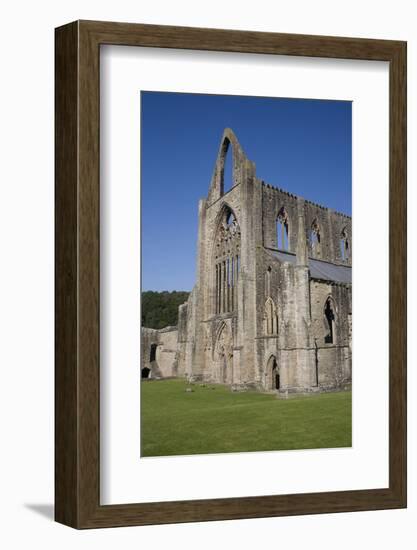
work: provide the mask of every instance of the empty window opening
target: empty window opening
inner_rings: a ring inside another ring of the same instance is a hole
[[[227,193],[234,185],[233,174],[233,147],[231,143],[226,139],[225,146],[223,176],[223,193]]]
[[[281,208],[277,218],[276,224],[277,236],[277,245],[278,249],[285,250],[289,250],[289,231],[288,216],[285,208]]]
[[[326,344],[330,344],[334,343],[335,321],[335,310],[332,299],[329,297],[326,301],[324,311],[326,326],[326,334],[324,340]]]
[[[340,255],[342,260],[344,261],[349,259],[349,242],[347,234],[346,228],[342,230],[340,238]]]
[[[150,350],[150,362],[152,362],[156,360],[156,354],[157,344],[152,344]]]
[[[142,379],[146,379],[150,377],[150,371],[151,371],[148,367],[144,367],[141,372],[141,375]]]
[[[230,209],[226,214],[225,220],[226,224],[226,225],[229,229],[232,227],[236,220]]]
[[[321,241],[320,228],[318,223],[315,219],[312,224],[311,230],[310,233],[310,243],[311,251],[313,255],[320,255],[321,247]]]

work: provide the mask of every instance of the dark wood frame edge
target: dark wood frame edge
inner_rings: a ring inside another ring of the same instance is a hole
[[[55,40],[56,49],[55,62],[56,159],[55,164],[56,240],[55,421],[55,521],[77,528],[90,528],[340,512],[406,507],[406,42],[394,41],[268,33],[86,21],[77,21],[56,29]],[[101,44],[113,44],[203,50],[388,61],[390,65],[390,228],[389,304],[390,312],[389,488],[352,491],[118,505],[99,505],[99,168],[99,52]]]

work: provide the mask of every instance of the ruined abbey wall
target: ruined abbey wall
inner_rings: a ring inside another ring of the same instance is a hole
[[[178,339],[178,331],[176,327],[167,327],[160,330],[150,329],[143,327],[141,333],[141,365],[142,373],[148,375],[142,377],[155,379],[162,378],[173,377],[178,375],[177,363]],[[148,369],[149,371],[142,369]]]
[[[343,259],[341,252],[341,238],[343,231],[347,236],[352,234],[351,218],[344,214],[309,201],[304,201],[303,212],[305,223],[307,247],[309,257],[320,259],[324,261],[352,266],[352,257],[349,249]],[[296,222],[298,213],[298,198],[292,194],[262,182],[262,190],[263,194],[262,201],[263,207],[262,211],[263,243],[266,248],[278,249],[276,221],[282,209],[286,211],[289,222],[289,251],[295,253],[298,240],[298,226]],[[320,232],[320,242],[315,247],[310,234],[316,226]]]
[[[163,331],[158,331],[157,365],[162,376],[181,376],[190,379],[228,384],[235,389],[255,388],[281,392],[330,390],[346,386],[351,380],[351,323],[352,301],[351,293],[352,235],[351,218],[272,186],[257,178],[254,163],[248,160],[232,131],[226,128],[221,141],[207,198],[199,201],[197,280],[186,304],[179,307],[178,331],[170,330],[169,340]],[[224,174],[225,156],[233,149],[232,182],[229,190],[225,189]],[[149,336],[146,332],[143,341],[143,362],[149,354]]]

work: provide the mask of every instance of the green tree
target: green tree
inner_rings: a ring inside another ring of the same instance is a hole
[[[170,292],[166,291],[159,292],[153,291],[144,291],[142,294],[142,327],[158,329],[168,326],[177,325],[178,321],[178,307],[188,299],[189,292],[183,291],[174,291]]]

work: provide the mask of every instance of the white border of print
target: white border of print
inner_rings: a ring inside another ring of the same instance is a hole
[[[382,62],[317,59],[292,57],[111,46],[101,46],[101,181],[101,225],[100,372],[101,504],[217,498],[380,488],[388,486],[388,146],[389,113],[388,63]],[[140,136],[140,90],[259,96],[353,100],[353,444],[353,448],[241,453],[140,459]]]

